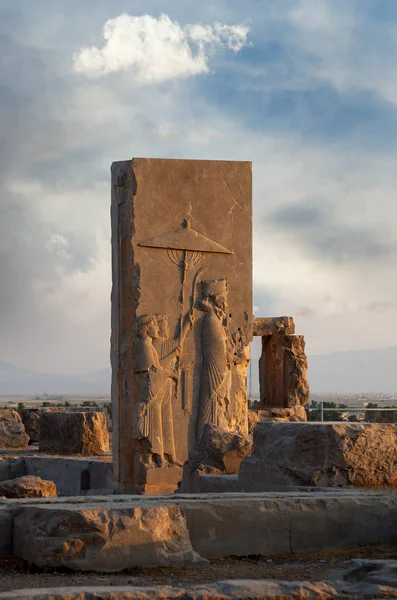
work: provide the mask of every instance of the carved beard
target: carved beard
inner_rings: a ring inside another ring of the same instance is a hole
[[[224,310],[214,305],[213,306],[214,312],[219,319],[222,323],[224,325],[226,324],[227,320],[227,316]]]

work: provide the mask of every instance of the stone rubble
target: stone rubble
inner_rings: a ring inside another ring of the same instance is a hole
[[[135,566],[198,566],[203,564],[196,554],[206,559],[234,556],[272,556],[329,549],[353,548],[369,544],[395,544],[397,527],[397,498],[394,493],[348,490],[318,490],[305,492],[249,494],[241,493],[207,494],[180,494],[174,496],[148,497],[129,496],[61,498],[22,500],[7,500],[0,504],[0,514],[7,512],[13,517],[13,553],[17,557],[42,567],[57,567],[62,566],[76,570],[116,571]],[[12,540],[4,540],[3,546],[12,545]]]
[[[18,590],[0,593],[0,600],[185,600],[303,600],[356,600],[360,598],[373,598],[386,599],[397,598],[397,561],[371,561],[359,560],[353,562],[340,579],[316,582],[271,580],[228,580],[198,585],[158,586],[138,586],[82,587]]]
[[[226,431],[212,424],[206,424],[203,428],[200,440],[193,452],[191,453],[190,462],[193,468],[198,468],[206,472],[229,474],[237,474],[243,459],[251,455],[253,441],[251,436],[232,432]]]
[[[55,483],[52,481],[44,480],[39,477],[29,476],[23,476],[23,477],[1,482],[0,485],[0,496],[4,496],[7,498],[48,498],[57,497],[57,492]]]
[[[28,447],[29,437],[26,433],[24,426],[18,412],[13,410],[1,409],[0,412],[0,449],[25,449]]]
[[[274,422],[288,422],[292,421],[303,422],[307,421],[307,416],[305,408],[301,405],[288,408],[269,408],[256,410],[251,408],[248,412],[249,434],[253,436],[253,431],[256,424],[261,421]]]
[[[292,422],[282,423],[260,422],[255,426],[252,455],[241,463],[239,481],[248,483],[250,491],[259,491],[274,486],[365,487],[397,487],[397,426],[392,424],[344,423],[303,423]]]
[[[130,504],[118,505],[109,502],[108,506],[54,505],[42,505],[19,507],[14,512],[14,555],[40,567],[66,567],[73,570],[86,571],[114,572],[133,567],[204,567],[207,563],[193,549],[184,517],[177,505],[144,505]]]

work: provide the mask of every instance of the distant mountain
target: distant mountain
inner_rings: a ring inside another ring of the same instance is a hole
[[[375,393],[379,392],[390,393],[397,392],[397,347],[371,349],[339,352],[321,355],[313,355],[308,357],[309,375],[309,384],[312,392],[357,393]]]
[[[372,392],[397,393],[397,347],[339,352],[321,355],[312,355],[308,357],[309,369],[308,373],[310,389],[314,393],[328,392],[335,393],[368,393]],[[109,394],[111,377],[110,368],[91,373],[71,375],[44,373],[24,369],[5,363],[0,363],[0,395],[41,395],[45,393],[50,394]],[[257,368],[257,358],[253,358],[252,375],[252,387],[248,388],[255,393],[259,391],[259,380]]]
[[[68,395],[81,394],[110,394],[110,379],[111,381],[110,369],[103,369],[93,373],[69,375],[61,374],[43,373],[21,368],[5,363],[0,363],[0,395],[27,395],[60,394]]]

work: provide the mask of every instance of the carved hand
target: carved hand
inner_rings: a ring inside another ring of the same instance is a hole
[[[166,369],[167,374],[172,378],[176,380],[179,380],[179,375],[177,371],[173,369]]]

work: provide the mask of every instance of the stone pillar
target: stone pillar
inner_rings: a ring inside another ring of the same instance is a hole
[[[246,382],[249,346],[252,336],[252,303],[251,162],[241,162],[150,159],[135,159],[112,164],[112,325],[111,348],[113,420],[113,456],[116,481],[120,491],[144,494],[173,492],[182,475],[182,465],[199,438],[203,426],[209,423],[230,431],[246,433],[248,428]]]
[[[305,405],[309,398],[309,390],[307,380],[307,359],[305,353],[305,344],[303,336],[291,335],[267,335],[262,337],[262,354],[259,362],[260,384],[260,395],[261,403],[264,408],[288,408]]]
[[[260,409],[270,409],[267,418],[263,413],[260,420],[266,418],[273,419],[277,418],[284,419],[299,419],[306,418],[305,411],[301,409],[309,400],[309,389],[307,379],[307,360],[305,352],[305,344],[303,336],[294,335],[295,327],[292,317],[280,317],[276,318],[255,318],[253,322],[253,335],[262,336],[262,353],[259,363],[260,393]]]

